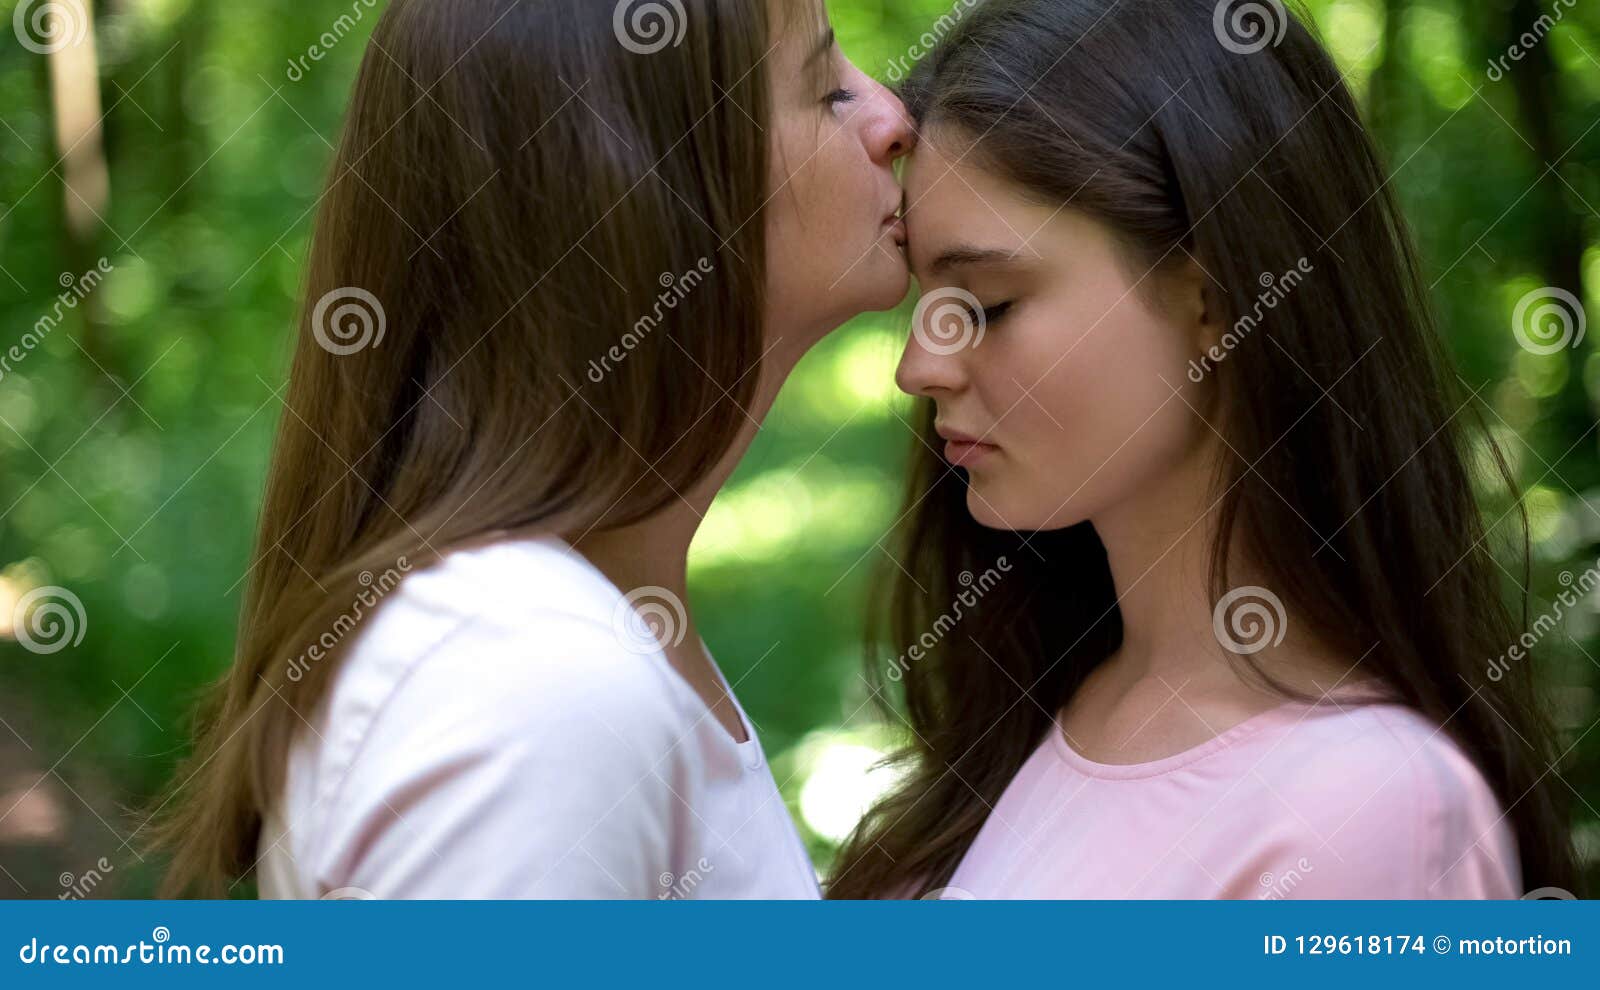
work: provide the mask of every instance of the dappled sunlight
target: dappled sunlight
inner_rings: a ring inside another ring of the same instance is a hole
[[[890,734],[880,730],[858,729],[816,731],[805,738],[792,754],[793,767],[799,781],[798,802],[802,823],[816,836],[832,846],[841,843],[869,808],[901,779],[899,770],[879,765],[894,744]]]

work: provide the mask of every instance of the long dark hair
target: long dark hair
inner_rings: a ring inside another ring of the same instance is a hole
[[[764,1],[684,0],[681,10],[627,12],[593,0],[392,0],[365,54],[316,224],[299,334],[273,457],[234,665],[207,705],[195,749],[154,818],[156,845],[172,855],[167,891],[220,892],[253,869],[263,812],[279,791],[291,737],[322,696],[358,602],[369,605],[399,575],[458,545],[508,534],[571,533],[643,520],[703,479],[734,443],[760,376],[771,94],[762,63],[773,33]]]
[[[1217,475],[1217,528],[1210,551],[1213,601],[1228,589],[1229,547],[1251,562],[1294,615],[1386,687],[1390,697],[1439,722],[1482,771],[1510,817],[1528,888],[1577,886],[1568,817],[1546,770],[1554,761],[1551,732],[1537,705],[1528,661],[1489,684],[1485,665],[1514,642],[1527,622],[1506,604],[1467,466],[1476,415],[1451,374],[1412,243],[1388,185],[1386,170],[1334,63],[1300,17],[1241,22],[1211,0],[991,0],[972,11],[906,81],[903,98],[925,132],[974,142],[968,157],[1034,196],[1079,210],[1115,230],[1139,272],[1195,257],[1219,284],[1225,326],[1245,316],[1262,293],[1260,276],[1318,267],[1259,318],[1275,346],[1239,346],[1216,365],[1218,416],[1229,432]],[[1003,557],[1011,570],[918,662],[895,670],[914,742],[895,757],[908,774],[865,818],[841,851],[828,895],[838,898],[914,895],[946,884],[995,803],[1087,674],[1119,648],[1123,627],[1104,547],[1090,522],[1047,534],[988,531],[969,516],[965,479],[938,459],[931,402],[923,401],[905,518],[883,610],[889,649],[903,656],[966,589],[960,575],[985,572]],[[1500,480],[1516,488],[1505,461],[1489,447]],[[1362,410],[1359,428],[1342,410]]]

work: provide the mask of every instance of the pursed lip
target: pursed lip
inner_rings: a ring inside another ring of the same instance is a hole
[[[939,436],[946,440],[945,456],[954,466],[970,466],[998,451],[999,445],[982,440],[970,433],[939,425],[936,429]]]
[[[892,213],[884,219],[883,226],[893,237],[898,245],[904,247],[908,242],[908,233],[904,219],[896,213]]]
[[[943,425],[936,425],[936,432],[943,439],[950,442],[993,447],[999,447],[995,443],[982,439],[978,436]]]
[[[908,244],[908,237],[904,214],[906,202],[903,191],[900,191],[884,216],[883,227],[890,230],[898,244],[903,247]]]

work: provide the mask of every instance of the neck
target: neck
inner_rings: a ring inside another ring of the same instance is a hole
[[[775,344],[762,361],[759,385],[735,440],[708,475],[690,489],[679,493],[669,505],[646,519],[620,527],[591,531],[574,539],[574,546],[620,588],[663,587],[688,602],[687,577],[689,549],[708,510],[749,448],[799,357]]]
[[[1159,678],[1185,696],[1211,694],[1253,697],[1260,689],[1240,678],[1240,653],[1223,644],[1226,636],[1241,646],[1260,647],[1248,657],[1270,668],[1275,679],[1293,689],[1317,694],[1356,679],[1350,658],[1329,647],[1306,623],[1287,613],[1288,604],[1234,538],[1229,554],[1226,594],[1250,586],[1267,593],[1249,592],[1221,611],[1212,587],[1211,559],[1222,502],[1210,482],[1213,451],[1203,450],[1164,476],[1139,486],[1139,493],[1094,519],[1096,529],[1105,545],[1123,620],[1123,644],[1109,662],[1124,683]]]
[[[1095,517],[1094,525],[1106,548],[1123,622],[1123,644],[1112,661],[1136,676],[1161,677],[1174,683],[1203,676],[1210,677],[1225,667],[1225,656],[1212,630],[1212,603],[1209,586],[1210,553],[1218,510],[1211,507],[1206,461],[1197,455],[1161,476],[1138,486],[1138,493]]]

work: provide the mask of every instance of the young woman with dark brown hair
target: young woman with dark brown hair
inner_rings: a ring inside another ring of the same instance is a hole
[[[893,163],[912,146],[901,105],[840,54],[821,3],[684,0],[682,7],[586,0],[393,0],[376,29],[357,82],[316,228],[302,319],[233,666],[204,719],[199,743],[155,819],[174,891],[226,892],[254,874],[264,896],[525,897],[816,896],[815,879],[754,736],[687,612],[686,555],[698,523],[750,440],[784,378],[811,345],[856,313],[895,306],[909,284]]]
[[[1485,669],[1523,630],[1504,598],[1468,464],[1490,465],[1484,481],[1512,482],[1483,432],[1449,365],[1388,175],[1332,60],[1299,18],[1275,18],[1281,6],[1193,0],[989,0],[967,15],[904,87],[922,139],[906,173],[913,268],[927,294],[898,374],[901,387],[921,398],[920,433],[891,597],[890,654],[913,658],[876,674],[902,683],[909,732],[902,781],[865,819],[839,855],[828,894],[843,898],[927,895],[1034,898],[1515,897],[1539,887],[1577,888],[1558,757],[1526,663],[1495,677]]]

